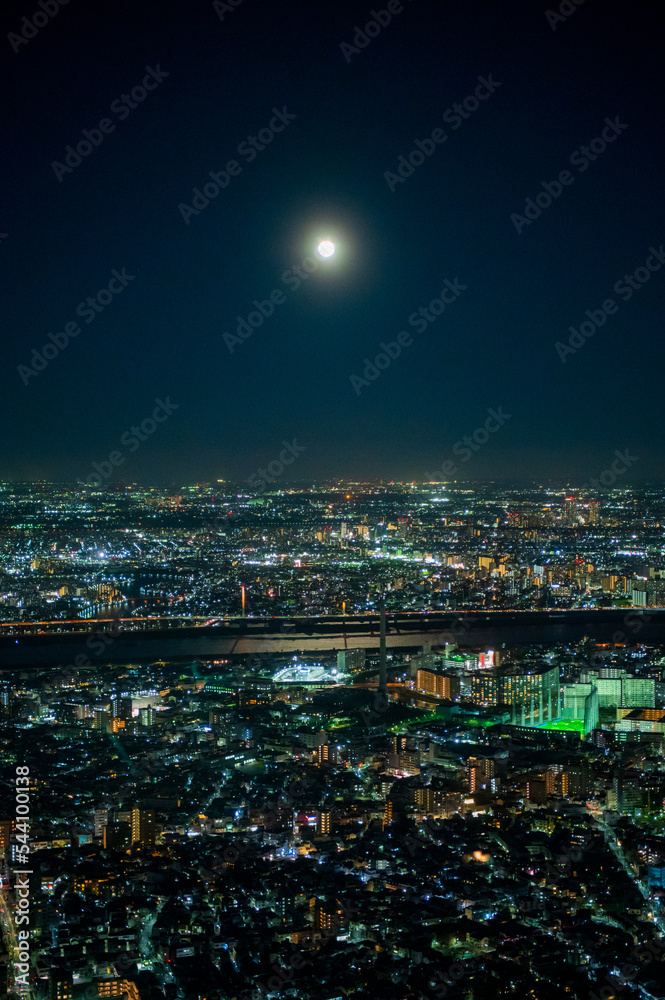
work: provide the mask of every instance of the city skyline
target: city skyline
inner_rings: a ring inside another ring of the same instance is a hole
[[[6,0],[0,11],[0,68],[7,95],[0,239],[5,351],[0,382],[0,992],[13,1000],[624,1000],[665,1000],[665,469],[661,415],[665,273],[665,76],[658,6],[616,0],[307,2],[303,0],[94,0]]]

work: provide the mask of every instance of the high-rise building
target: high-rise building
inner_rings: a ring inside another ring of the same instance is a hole
[[[338,671],[353,675],[357,675],[365,669],[366,657],[366,650],[362,648],[356,649],[349,649],[337,651],[337,667]]]
[[[561,782],[562,794],[564,798],[569,799],[587,796],[589,787],[589,771],[587,761],[582,761],[577,765],[565,767],[561,775]]]
[[[450,699],[454,697],[453,688],[459,693],[459,683],[456,678],[452,678],[443,674],[437,673],[428,670],[418,669],[416,677],[416,690],[428,694],[441,698]]]
[[[600,503],[597,501],[590,501],[583,509],[582,516],[586,524],[595,524],[599,523],[600,517]]]
[[[127,850],[130,846],[131,836],[131,827],[130,823],[121,821],[114,821],[106,824],[104,828],[104,849],[122,852]]]
[[[621,703],[622,707],[647,707],[651,708],[655,707],[655,687],[656,681],[652,678],[640,678],[624,676],[621,681]]]
[[[317,749],[317,762],[320,767],[337,764],[338,760],[338,751],[336,746],[329,744],[322,744]]]
[[[132,810],[131,817],[131,836],[132,844],[139,844],[146,849],[154,847],[155,843],[155,813],[151,810],[147,810],[136,807]]]
[[[496,773],[496,763],[494,759],[490,758],[482,758],[470,757],[467,764],[467,768],[470,792],[474,793],[482,789],[493,788],[492,781]]]
[[[331,815],[330,811],[319,811],[317,814],[317,833],[325,835],[329,835],[331,831]]]
[[[71,1000],[73,987],[73,976],[71,970],[52,968],[49,973],[48,978],[48,994],[49,1000]]]
[[[410,656],[409,669],[409,676],[415,679],[420,670],[431,671],[435,670],[436,657],[431,651],[427,652],[423,652]]]
[[[566,525],[571,526],[579,524],[581,519],[577,501],[571,497],[567,497],[564,502],[562,509],[562,522]]]
[[[314,927],[319,931],[328,935],[333,935],[337,933],[340,927],[344,914],[344,910],[337,900],[325,900],[316,899],[314,906]]]
[[[7,685],[3,685],[0,689],[0,717],[7,719],[11,718],[12,714],[12,706],[13,690],[11,686]]]
[[[474,703],[484,705],[495,705],[499,703],[500,697],[500,679],[498,673],[494,672],[489,672],[470,675],[470,696]]]
[[[108,710],[99,708],[95,708],[93,718],[92,729],[101,730],[107,733],[112,733],[112,716]]]
[[[629,777],[621,770],[614,778],[613,782],[614,790],[616,797],[616,807],[618,812],[624,814],[633,815],[641,810],[643,802],[643,792],[638,779]]]
[[[424,814],[435,816],[449,816],[454,814],[458,808],[462,793],[433,789],[429,786],[414,789],[414,804]]]
[[[140,726],[144,728],[153,728],[155,721],[155,714],[152,705],[139,709],[139,716]]]
[[[599,708],[614,707],[618,707],[622,705],[622,681],[621,677],[606,677],[600,676],[592,681],[596,687],[598,691]]]
[[[104,828],[108,822],[109,816],[108,810],[104,808],[97,808],[94,813],[94,835],[96,839],[102,839],[104,834]]]
[[[572,683],[562,685],[562,694],[561,717],[583,721],[583,729],[585,736],[598,726],[599,716],[599,707],[598,690],[596,686],[590,683]]]
[[[125,697],[115,696],[111,701],[111,712],[113,719],[118,718],[127,722],[131,722],[132,718],[132,699],[129,697]]]
[[[559,707],[559,670],[557,666],[537,665],[517,668],[506,665],[466,675],[460,679],[461,691],[477,704],[489,706],[503,704],[513,706],[512,723],[528,726],[542,724],[558,717]]]

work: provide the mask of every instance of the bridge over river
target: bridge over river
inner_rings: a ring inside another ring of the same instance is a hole
[[[347,648],[379,649],[379,614],[337,617],[191,619],[187,618],[114,618],[61,622],[0,624],[0,668],[37,667],[74,663],[78,655],[91,662],[130,662],[185,658],[215,658],[254,653],[325,653]],[[598,643],[665,643],[665,608],[635,608],[563,611],[485,611],[388,614],[387,619],[387,648],[411,652],[428,643],[436,647],[452,641],[462,649],[493,648],[525,644],[578,642],[585,636]]]

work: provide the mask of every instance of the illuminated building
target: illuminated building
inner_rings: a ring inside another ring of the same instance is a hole
[[[270,681],[257,681],[245,682],[236,690],[236,703],[238,708],[242,708],[260,706],[266,706],[271,703],[274,689],[274,684]]]
[[[71,1000],[72,996],[73,980],[72,974],[69,970],[61,969],[51,969],[48,976],[48,994],[49,1000]]]
[[[549,795],[554,795],[560,792],[561,788],[561,776],[563,769],[563,765],[559,764],[556,764],[549,767],[545,774],[546,793]]]
[[[573,498],[569,497],[565,499],[562,510],[562,522],[566,525],[571,526],[579,524],[581,519],[577,501]]]
[[[314,925],[316,929],[324,934],[335,935],[339,930],[342,919],[344,915],[344,911],[340,904],[337,900],[331,901],[324,901],[316,899],[314,905]]]
[[[317,813],[317,833],[325,835],[329,835],[331,831],[331,813],[328,811],[321,811]]]
[[[138,843],[145,848],[152,848],[155,844],[155,815],[153,811],[141,809],[136,807],[132,810],[131,817],[131,834],[132,844]]]
[[[146,728],[151,728],[154,726],[155,718],[155,714],[153,709],[150,705],[139,710],[140,726]]]
[[[472,674],[470,680],[471,688],[470,692],[471,700],[475,703],[485,705],[497,705],[500,700],[500,681],[499,676],[495,673]]]
[[[204,686],[205,693],[233,694],[235,691],[235,687],[231,679],[222,675],[211,675],[205,679]]]
[[[616,808],[619,813],[633,815],[640,812],[643,804],[643,792],[638,778],[629,777],[621,770],[614,778],[613,783],[613,787],[616,797]]]
[[[130,723],[132,719],[132,699],[127,697],[119,697],[117,696],[111,699],[111,714],[114,719],[120,719]]]
[[[92,729],[101,730],[108,733],[112,733],[112,718],[110,714],[107,710],[96,708],[94,711]]]
[[[622,678],[598,677],[598,679],[593,681],[598,691],[599,707],[617,707],[622,705]]]
[[[10,852],[10,840],[12,829],[12,820],[0,820],[0,854],[8,857]]]
[[[447,699],[451,699],[451,678],[445,675],[427,670],[418,669],[416,679],[416,690],[428,694]]]
[[[575,684],[564,684],[562,688],[562,694],[561,717],[565,719],[575,719],[582,720],[584,724],[583,732],[586,735],[598,726],[599,716],[599,708],[598,689],[591,683],[579,683]]]
[[[615,732],[641,732],[665,734],[665,713],[662,709],[650,708],[617,708],[617,721],[615,725]]]
[[[126,1000],[140,1000],[140,995],[138,987],[136,983],[130,980],[124,979],[111,979],[99,981],[96,983],[99,998],[116,997],[126,998]]]
[[[328,744],[322,744],[317,749],[317,762],[320,767],[337,764],[338,760],[338,751],[336,746]]]
[[[559,711],[559,668],[545,665],[519,668],[507,665],[465,675],[460,680],[463,693],[475,703],[486,706],[507,705],[512,706],[511,720],[514,725],[533,726],[556,719]]]
[[[393,750],[388,756],[388,765],[386,771],[388,774],[395,773],[400,773],[404,775],[416,775],[420,773],[421,755],[420,751],[407,748],[407,736],[393,736]]]
[[[366,650],[363,648],[342,650],[337,652],[337,670],[342,673],[346,673],[352,675],[356,675],[360,673],[365,669],[366,657]]]
[[[561,784],[562,794],[564,798],[569,799],[579,797],[586,798],[589,788],[589,774],[587,762],[583,761],[579,766],[573,766],[567,767],[562,771],[561,778]]]
[[[624,676],[621,682],[622,691],[621,696],[621,705],[624,707],[647,707],[651,708],[655,707],[655,680],[652,678],[640,678]]]
[[[490,758],[480,758],[470,757],[467,766],[470,793],[476,792],[484,788],[492,787],[492,783],[496,770],[496,762]]]
[[[597,501],[590,501],[586,507],[583,515],[586,524],[595,524],[599,523],[600,517],[600,503]]]
[[[433,789],[429,786],[424,788],[415,788],[414,793],[414,805],[424,814],[436,817],[449,817],[459,810],[462,794],[458,792],[451,792]]]
[[[100,839],[104,836],[104,828],[108,822],[109,815],[108,810],[104,808],[94,810],[94,834],[95,838]]]
[[[118,851],[125,851],[130,847],[131,827],[129,823],[117,821],[108,823],[104,826],[104,849]]]
[[[460,669],[473,670],[478,668],[479,664],[479,657],[474,654],[463,655],[450,652],[446,649],[442,658],[442,668],[445,670]]]

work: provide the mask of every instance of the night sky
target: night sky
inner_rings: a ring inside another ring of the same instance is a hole
[[[663,477],[663,310],[665,279],[663,56],[657,4],[565,1],[556,20],[545,2],[392,0],[390,24],[364,26],[388,4],[321,0],[205,2],[70,0],[36,30],[21,18],[47,19],[33,0],[3,8],[3,90],[8,99],[0,248],[4,285],[5,352],[0,395],[4,479],[83,480],[115,450],[123,457],[107,483],[246,479],[294,442],[298,453],[282,479],[348,477],[423,480],[452,460],[456,479],[561,477],[581,483],[611,467],[616,451],[632,456],[623,482]],[[183,206],[233,160],[226,186],[195,214]],[[280,303],[244,341],[235,328],[273,294]],[[456,443],[485,425],[490,409],[510,416],[480,433],[471,455]],[[444,313],[424,322],[417,314],[446,289]],[[83,142],[85,129],[98,141],[78,163],[65,149]],[[323,262],[314,248],[326,236],[337,244],[335,257]],[[51,343],[68,323],[80,330],[61,350]],[[158,399],[177,407],[158,424],[151,420]],[[404,330],[399,357],[382,356],[381,341],[391,345]],[[313,272],[297,282],[292,269],[309,257]],[[85,300],[110,286],[101,293],[102,312],[86,311]],[[603,322],[588,339],[568,328],[595,330],[586,310]],[[145,422],[149,431],[135,445],[130,428]],[[261,150],[249,140],[274,123]],[[34,361],[47,343],[51,359]],[[622,282],[637,270],[634,291]]]

